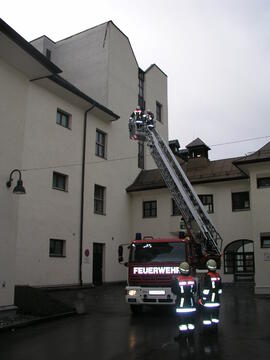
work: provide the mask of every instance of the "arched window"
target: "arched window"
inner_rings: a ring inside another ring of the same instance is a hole
[[[238,240],[234,241],[227,245],[224,251],[224,274],[233,274],[236,276],[249,276],[253,279],[254,271],[254,248],[253,241],[245,239],[241,239],[243,240]]]

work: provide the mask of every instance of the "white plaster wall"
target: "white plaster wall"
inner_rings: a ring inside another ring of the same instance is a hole
[[[132,221],[130,209],[131,200],[125,190],[135,179],[140,171],[137,166],[138,144],[129,139],[128,126],[128,120],[130,115],[137,103],[138,95],[138,66],[128,39],[114,24],[110,23],[108,31],[109,53],[108,82],[108,106],[120,115],[120,119],[111,123],[101,122],[97,119],[88,123],[87,162],[86,180],[87,186],[85,201],[85,208],[88,215],[85,219],[85,226],[84,230],[85,236],[84,248],[88,248],[93,251],[93,243],[96,242],[105,244],[104,281],[124,280],[126,276],[126,269],[118,263],[117,251],[119,244],[128,243],[134,238],[134,233],[131,227]],[[94,184],[106,186],[106,215],[98,215],[93,213],[94,201]],[[95,137],[96,127],[107,134],[107,159],[103,160],[95,156]],[[92,282],[92,256],[88,264],[84,263],[84,282]]]
[[[17,284],[48,285],[77,283],[79,274],[79,229],[82,150],[82,138],[83,110],[76,107],[50,92],[35,83],[31,83],[27,105],[27,118],[25,132],[23,158],[23,176],[27,194],[19,201],[19,214],[17,250]],[[55,258],[49,257],[49,238],[66,239],[66,258]],[[53,170],[68,175],[68,192],[52,189],[52,182]],[[57,107],[72,115],[72,126],[71,130],[56,124],[56,117]]]
[[[44,50],[45,46],[44,45],[44,41],[45,37],[43,36],[41,37],[40,37],[32,41],[31,40],[31,45],[32,45],[43,54],[44,54]]]
[[[104,121],[89,112],[87,123],[86,165],[83,250],[90,249],[90,256],[87,260],[83,255],[83,283],[92,283],[93,247],[94,242],[105,244],[103,278],[105,282],[122,280],[126,279],[126,269],[118,263],[118,244],[130,242],[134,235],[131,230],[130,199],[125,190],[135,179],[139,172],[138,165],[138,143],[129,139],[128,120],[138,101],[138,66],[128,39],[113,23],[109,22],[56,43],[52,53],[52,59],[63,71],[63,76],[95,99],[103,103],[120,116],[119,120],[112,122]],[[79,258],[79,218],[81,170],[82,123],[83,113],[69,103],[39,86],[33,84],[28,104],[29,108],[24,156],[25,178],[30,186],[28,202],[20,205],[20,237],[18,247],[18,283],[29,282],[33,285],[46,285],[74,283],[78,282]],[[48,258],[49,237],[67,240],[67,258]],[[106,186],[106,216],[94,214],[94,184]],[[52,174],[53,170],[69,175],[69,192],[65,193],[51,189]],[[107,133],[107,160],[95,156],[95,144],[96,128]],[[72,131],[65,129],[56,124],[56,107],[72,114]],[[160,72],[152,73],[153,94],[156,86],[155,77],[160,78]],[[148,83],[148,94],[152,83]],[[61,163],[72,166],[61,167]],[[32,273],[33,265],[37,271]],[[154,100],[159,96],[153,95]]]
[[[168,143],[168,105],[167,82],[167,77],[158,67],[154,65],[145,73],[144,94],[145,92],[145,104],[146,108],[152,111],[156,118],[156,102],[158,101],[162,106],[162,123],[156,121],[156,128],[161,137]],[[157,167],[147,147],[146,154],[145,169],[152,169]]]
[[[22,156],[23,138],[25,123],[26,101],[29,83],[27,79],[19,72],[0,59],[0,129],[0,196],[1,200],[0,205],[0,227],[1,231],[0,238],[0,306],[12,305],[14,301],[15,263],[16,238],[17,234],[17,213],[19,196],[11,193],[18,180],[18,175],[14,174],[14,180],[10,189],[5,186],[11,171],[16,168],[21,169],[22,163]]]
[[[122,153],[112,152],[113,144],[122,139],[111,129],[117,124],[113,123],[102,123],[96,119],[88,123],[87,149],[86,189],[85,200],[85,247],[93,251],[93,242],[105,243],[105,252],[104,281],[110,281],[123,280],[125,277],[125,269],[118,264],[117,249],[119,244],[130,242],[130,200],[126,193],[125,189],[134,179],[134,174],[137,170],[136,153],[130,158],[124,159],[125,155],[124,148]],[[106,187],[106,215],[102,215],[94,214],[94,184]],[[107,159],[105,160],[95,156],[95,133],[97,128],[103,131],[107,134]],[[92,282],[92,256],[91,263],[84,265],[84,278],[86,282]]]
[[[157,129],[161,136],[166,140],[168,140],[168,105],[167,82],[167,76],[154,64],[145,74],[145,103],[146,109],[150,109],[156,117],[156,102],[159,102],[162,106],[162,123],[157,122]]]
[[[255,262],[255,293],[261,294],[262,293],[270,293],[270,280],[269,276],[270,272],[270,261],[265,260],[265,256],[270,256],[270,248],[261,248],[260,238],[260,234],[264,232],[270,232],[269,212],[270,196],[270,188],[257,188],[257,177],[270,176],[270,165],[269,161],[264,163],[250,165],[249,169],[251,188],[252,217],[252,226],[254,242]]]
[[[64,71],[60,74],[92,98],[106,106],[108,105],[107,82],[108,72],[108,42],[106,39],[107,23],[105,23],[55,43],[52,49],[51,60]]]
[[[85,210],[84,249],[89,248],[92,254],[94,242],[105,244],[103,278],[104,282],[122,280],[126,279],[126,268],[118,264],[118,244],[129,242],[131,237],[130,226],[130,200],[125,190],[134,180],[138,173],[137,160],[138,144],[129,139],[128,126],[128,120],[130,115],[137,103],[138,86],[137,81],[138,67],[128,40],[111,22],[106,36],[109,47],[108,82],[108,106],[120,115],[120,119],[111,123],[99,121],[98,119],[88,122],[87,137],[87,157]],[[106,215],[94,214],[94,184],[106,186]],[[107,134],[107,160],[95,156],[95,136],[97,128]],[[91,255],[89,264],[84,263],[84,282],[92,282],[92,257]]]

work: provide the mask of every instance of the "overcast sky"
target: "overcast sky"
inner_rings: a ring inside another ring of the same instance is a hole
[[[198,136],[211,147],[210,158],[214,159],[238,156],[255,151],[270,140],[270,0],[136,0],[62,1],[64,0],[31,1],[15,0],[1,3],[0,17],[28,41],[45,34],[56,41],[109,20],[113,21],[129,38],[140,67],[145,70],[150,64],[155,63],[168,75],[169,139],[178,139],[182,148]],[[265,139],[241,142],[219,146],[213,145],[260,137]]]

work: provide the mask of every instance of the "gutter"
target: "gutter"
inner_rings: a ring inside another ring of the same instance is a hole
[[[83,285],[82,276],[82,262],[83,240],[83,236],[84,214],[84,203],[85,181],[85,170],[86,162],[85,164],[86,152],[86,143],[87,121],[87,114],[94,109],[96,105],[92,105],[89,109],[85,111],[84,115],[83,136],[83,141],[82,162],[82,168],[81,189],[81,198],[80,219],[80,238],[79,259],[79,282],[81,287]]]

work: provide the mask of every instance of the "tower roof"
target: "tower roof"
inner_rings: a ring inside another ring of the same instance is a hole
[[[198,147],[204,147],[208,149],[208,150],[212,150],[199,138],[196,138],[196,139],[192,141],[192,142],[187,145],[186,146],[187,149]]]

